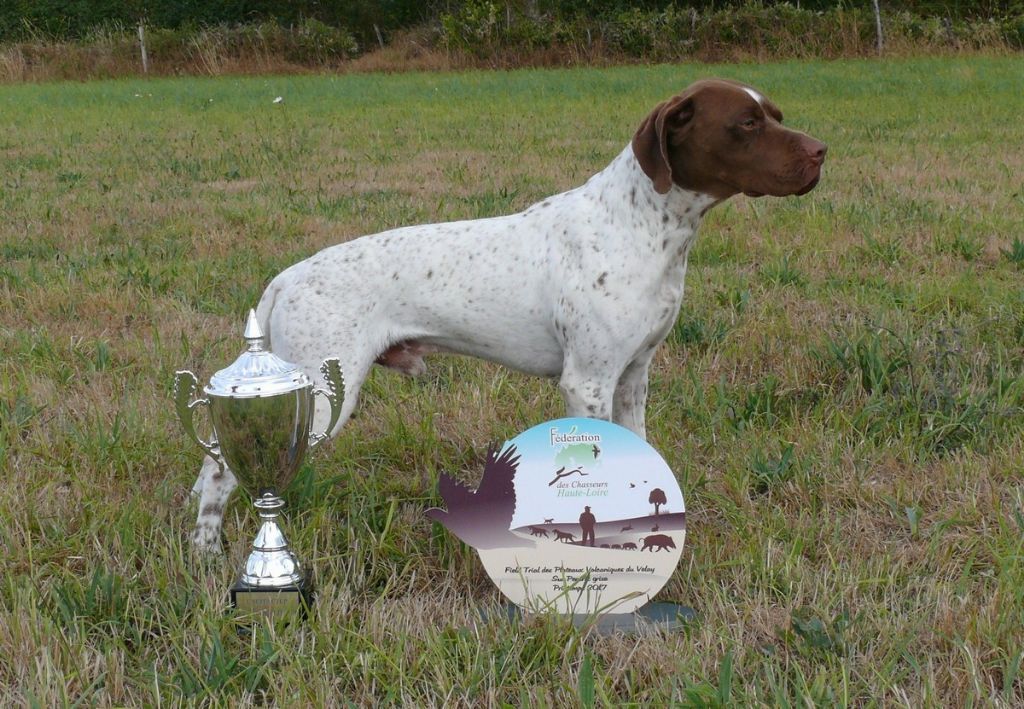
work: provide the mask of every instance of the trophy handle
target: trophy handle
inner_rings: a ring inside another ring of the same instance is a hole
[[[193,414],[196,407],[210,405],[209,399],[203,398],[192,400],[198,387],[198,380],[192,372],[185,370],[175,372],[174,396],[176,409],[179,418],[188,435],[212,458],[223,468],[224,464],[216,437],[211,441],[207,441],[199,437],[195,429],[193,421]]]
[[[330,420],[323,432],[310,432],[309,449],[313,450],[329,438],[340,417],[344,398],[344,380],[339,360],[335,357],[324,360],[320,368],[328,388],[315,388],[313,392],[314,400],[317,395],[322,395],[329,401],[331,409]]]

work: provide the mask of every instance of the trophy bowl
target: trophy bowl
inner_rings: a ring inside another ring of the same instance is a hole
[[[315,388],[307,375],[295,365],[283,361],[264,347],[263,336],[254,312],[250,311],[244,334],[247,347],[233,364],[213,375],[203,390],[206,398],[194,398],[199,381],[191,371],[177,371],[175,381],[175,401],[177,412],[188,435],[223,468],[229,469],[254,502],[262,522],[240,576],[230,591],[231,604],[240,611],[276,616],[299,612],[305,613],[313,601],[312,584],[290,547],[277,520],[285,503],[279,495],[291,484],[307,454],[327,439],[340,417],[344,386],[339,360],[326,359],[320,368],[328,388]],[[197,434],[193,420],[194,410],[201,406],[208,407],[213,426],[213,436],[208,442]],[[316,396],[322,396],[329,401],[331,415],[324,432],[312,432]]]

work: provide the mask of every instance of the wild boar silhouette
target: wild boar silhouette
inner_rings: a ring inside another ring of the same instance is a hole
[[[670,548],[675,549],[675,544],[670,536],[662,534],[654,534],[643,538],[643,545],[641,551],[649,549],[653,552],[662,550],[666,550]]]

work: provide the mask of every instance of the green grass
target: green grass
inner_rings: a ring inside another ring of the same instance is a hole
[[[1024,233],[1024,98],[1020,57],[379,76],[191,79],[0,87],[0,519],[0,703],[23,705],[251,704],[576,705],[904,704],[910,706],[1021,705],[1024,643],[1024,289],[1020,240]],[[376,371],[365,386],[360,411],[333,446],[316,455],[289,494],[292,541],[316,571],[321,600],[309,624],[237,636],[226,613],[226,592],[254,529],[254,515],[240,498],[227,511],[228,556],[210,561],[192,555],[186,543],[195,514],[186,497],[201,459],[173,415],[170,393],[174,369],[188,367],[207,377],[237,355],[242,318],[273,273],[327,245],[389,226],[505,213],[582,182],[619,152],[652,104],[710,73],[745,79],[772,96],[793,124],[831,144],[826,174],[819,188],[801,200],[737,199],[711,212],[695,249],[679,322],[654,362],[648,418],[651,440],[675,469],[687,498],[690,531],[678,571],[660,597],[694,606],[700,619],[681,635],[589,637],[550,619],[515,625],[477,612],[499,601],[473,552],[424,518],[440,470],[476,477],[487,445],[563,411],[553,384],[471,360],[437,357],[422,381]]]

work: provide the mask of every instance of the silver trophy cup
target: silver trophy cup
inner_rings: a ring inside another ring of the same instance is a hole
[[[312,601],[311,582],[288,545],[277,519],[285,503],[278,495],[290,485],[308,452],[327,440],[341,413],[345,385],[338,359],[326,359],[320,368],[328,389],[314,388],[310,378],[295,365],[285,362],[263,347],[263,334],[252,310],[243,333],[248,347],[232,365],[216,373],[203,389],[206,398],[194,398],[199,382],[191,371],[177,371],[174,394],[177,413],[187,433],[223,468],[231,469],[241,486],[252,496],[262,523],[239,579],[230,591],[232,605],[243,612],[260,612],[273,616],[304,612]],[[201,406],[208,406],[213,425],[213,437],[208,441],[197,435],[193,421],[194,410]],[[322,395],[330,403],[331,417],[323,433],[312,432],[316,395]]]

